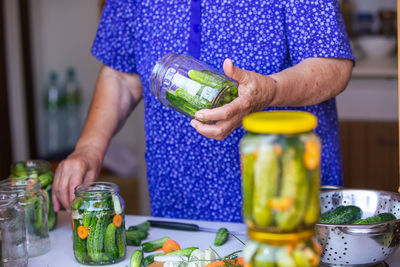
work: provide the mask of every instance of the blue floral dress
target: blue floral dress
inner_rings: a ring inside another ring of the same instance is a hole
[[[231,58],[238,67],[266,75],[278,72],[294,65],[309,57],[329,57],[354,59],[351,51],[338,4],[336,0],[180,0],[107,0],[92,48],[93,55],[104,64],[122,72],[139,74],[143,85],[143,97],[145,108],[146,156],[148,180],[152,215],[165,217],[242,222],[242,198],[238,144],[245,131],[240,127],[221,142],[201,136],[189,125],[190,119],[175,111],[162,105],[149,90],[149,78],[153,67],[158,59],[168,52],[190,54],[202,61],[222,71],[222,64],[225,58]],[[331,99],[320,104],[296,109],[309,111],[317,116],[319,124],[316,132],[322,140],[322,184],[342,184],[342,167],[335,99]]]

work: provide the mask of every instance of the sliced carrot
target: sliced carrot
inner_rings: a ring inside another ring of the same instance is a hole
[[[285,197],[281,198],[276,198],[270,199],[268,203],[271,208],[272,209],[278,211],[284,211],[290,208],[293,204],[293,198],[291,197]]]
[[[72,219],[72,230],[74,230],[74,228],[75,224],[74,219]]]
[[[79,227],[78,225],[77,232],[78,236],[82,239],[86,239],[88,235],[88,231],[84,226],[80,225]]]
[[[237,258],[226,260],[215,261],[208,264],[204,267],[225,267],[227,264],[227,262],[230,266],[235,267],[243,266],[244,264],[244,259],[243,257],[239,257]]]
[[[320,149],[318,145],[315,141],[311,140],[307,140],[305,143],[305,152],[303,158],[305,165],[307,169],[312,170],[316,168],[320,163]]]
[[[116,227],[120,227],[122,223],[122,218],[120,214],[116,214],[113,218],[113,223]]]
[[[165,254],[167,254],[173,251],[180,250],[180,248],[179,244],[175,241],[171,239],[170,239],[166,241],[165,241],[162,247],[162,251],[163,250]]]

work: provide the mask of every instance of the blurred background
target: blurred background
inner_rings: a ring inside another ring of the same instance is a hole
[[[11,163],[19,160],[34,159],[45,159],[52,162],[53,168],[71,152],[81,131],[101,64],[91,56],[90,50],[96,31],[104,0],[34,0],[0,0],[0,122],[2,126],[0,133],[0,178],[8,177]],[[337,97],[343,155],[345,186],[353,188],[369,188],[396,191],[398,184],[398,140],[396,28],[396,3],[392,0],[341,0],[340,4],[357,62],[351,81],[346,91]],[[114,138],[105,159],[101,179],[112,181],[120,185],[122,197],[127,201],[126,213],[150,215],[146,178],[143,108],[142,102],[136,109],[121,132]]]

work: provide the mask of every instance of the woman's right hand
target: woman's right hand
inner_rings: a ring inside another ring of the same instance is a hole
[[[64,160],[60,163],[56,170],[52,190],[52,198],[55,211],[59,211],[62,205],[70,213],[70,205],[74,197],[74,188],[84,182],[91,182],[96,179],[100,171],[104,154],[94,146],[88,145],[77,148]]]

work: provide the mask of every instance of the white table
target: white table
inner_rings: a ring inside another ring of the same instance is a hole
[[[51,249],[47,254],[29,259],[28,267],[63,267],[86,266],[77,263],[74,257],[72,247],[72,242],[71,219],[70,215],[65,212],[60,212],[57,227],[54,231],[50,232]],[[215,237],[215,233],[197,232],[190,232],[150,228],[148,239],[153,240],[167,236],[177,241],[181,247],[197,247],[203,250],[212,246],[222,257],[235,251],[243,249],[243,245],[237,240],[231,237],[225,245],[216,248],[212,245]],[[244,224],[234,223],[226,223],[199,221],[186,221],[184,222],[195,223],[203,227],[214,228],[225,227],[232,231],[243,231],[247,228]],[[126,215],[126,226],[138,224],[152,217]],[[110,266],[129,267],[129,258],[131,254],[137,247],[127,246],[127,256],[124,261]],[[390,267],[400,267],[400,250],[397,251],[387,262]],[[248,241],[246,237],[240,237],[244,242]],[[172,219],[155,218],[161,220],[170,220]]]

